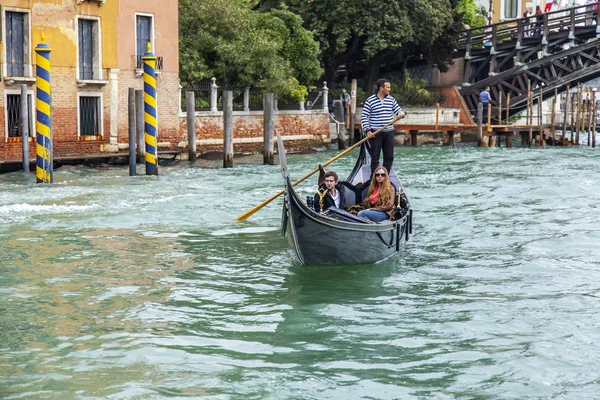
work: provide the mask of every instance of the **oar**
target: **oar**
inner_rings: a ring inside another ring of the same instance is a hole
[[[253,208],[235,218],[235,220],[245,220],[259,210],[284,193],[284,190],[282,190],[277,193]],[[356,143],[331,159],[321,165],[322,168],[328,165],[347,154],[352,150],[360,145],[370,138],[367,136]],[[385,125],[374,132],[373,135],[377,135],[379,133],[384,129],[389,126],[393,124],[405,115],[401,114]],[[295,186],[302,182],[320,170],[318,167],[306,175],[293,183],[292,186]]]

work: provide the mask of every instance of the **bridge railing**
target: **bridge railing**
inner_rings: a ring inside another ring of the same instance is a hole
[[[542,20],[538,21],[537,16],[533,15],[528,18],[518,18],[490,25],[472,28],[459,33],[458,48],[467,51],[495,46],[500,43],[505,42],[530,39],[547,37],[550,32],[557,32],[565,29],[575,35],[575,27],[582,26],[600,26],[600,16],[598,12],[600,1],[583,5],[552,11],[542,14]]]

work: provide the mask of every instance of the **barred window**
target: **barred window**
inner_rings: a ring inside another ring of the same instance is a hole
[[[79,97],[79,136],[102,136],[102,121],[101,96],[82,96]]]
[[[21,94],[6,94],[6,104],[5,115],[7,123],[7,137],[21,137],[20,119],[21,111]],[[31,93],[27,95],[28,114],[29,132],[30,136],[33,136],[34,132],[32,101],[33,97]]]

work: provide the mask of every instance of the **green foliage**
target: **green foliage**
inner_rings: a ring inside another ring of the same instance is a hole
[[[298,81],[294,78],[292,78],[291,88],[292,86],[292,88],[289,93],[289,97],[294,100],[298,102],[304,102],[308,94],[308,91],[306,86],[302,85],[300,85]]]
[[[391,80],[392,94],[403,107],[428,107],[433,106],[443,100],[443,95],[430,92],[425,88],[426,84],[424,80],[411,78],[407,71],[404,71],[404,75],[401,81],[395,81]]]
[[[183,84],[197,82],[215,77],[221,82],[234,83],[241,86],[256,86],[260,81],[260,87],[266,91],[277,93],[288,93],[295,88],[294,82],[308,83],[317,79],[322,73],[318,59],[319,49],[310,32],[303,28],[301,19],[290,12],[279,10],[268,13],[259,13],[237,2],[226,0],[179,0],[180,33],[180,77]]]
[[[326,70],[326,80],[331,80],[339,66],[343,64],[364,65],[377,76],[380,67],[404,61],[413,56],[424,56],[444,70],[451,61],[453,50],[456,46],[457,33],[462,29],[463,25],[458,14],[454,9],[458,0],[323,0],[314,1],[300,0],[263,0],[262,5],[263,9],[287,9],[300,15],[305,20],[305,26],[309,28],[319,40],[322,53],[321,58]]]
[[[478,27],[486,25],[486,16],[487,14],[485,8],[482,6],[478,6],[475,0],[457,0],[456,9],[457,13],[460,15],[462,23],[472,28]]]

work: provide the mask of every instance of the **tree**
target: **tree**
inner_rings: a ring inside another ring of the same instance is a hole
[[[286,8],[303,17],[307,28],[313,31],[319,40],[322,53],[321,57],[327,81],[333,80],[336,71],[342,64],[351,65],[363,64],[372,77],[378,76],[380,67],[394,63],[405,63],[410,57],[427,57],[429,61],[436,64],[443,70],[452,62],[452,54],[461,24],[461,16],[456,10],[457,2],[469,3],[475,0],[390,0],[383,2],[379,0],[263,0],[260,4],[261,9],[265,10]]]
[[[179,0],[180,28],[180,77],[184,84],[209,79],[214,76],[222,81],[250,87],[259,83],[267,91],[280,94],[288,94],[297,89],[300,83],[313,83],[322,73],[318,59],[319,50],[317,42],[312,38],[312,33],[303,28],[301,19],[288,11],[274,11],[270,13],[259,13],[237,3],[226,0]]]

